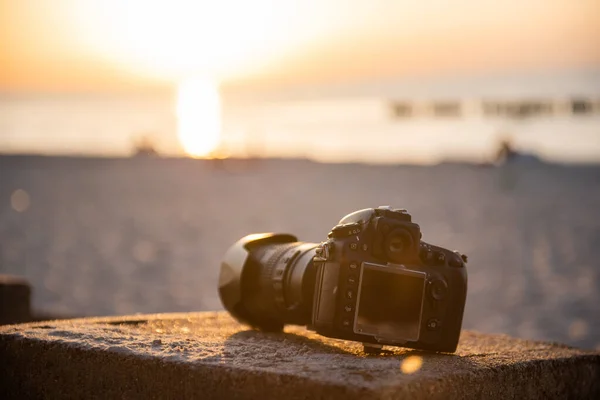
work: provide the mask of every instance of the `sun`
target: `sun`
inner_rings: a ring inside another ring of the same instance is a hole
[[[221,107],[218,86],[210,80],[194,78],[183,81],[178,85],[177,105],[178,137],[183,148],[188,155],[199,158],[208,156],[219,145],[221,130]]]

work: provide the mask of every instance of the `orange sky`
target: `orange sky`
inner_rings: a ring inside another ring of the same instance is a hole
[[[410,75],[531,70],[600,68],[600,0],[478,1],[429,1],[427,6],[408,1],[302,1],[282,0],[278,1],[164,2],[133,2],[137,7],[124,7],[125,1],[109,0],[0,0],[0,90],[84,90],[99,91],[161,86],[191,74],[211,76],[225,83],[254,82],[265,85],[331,82]]]

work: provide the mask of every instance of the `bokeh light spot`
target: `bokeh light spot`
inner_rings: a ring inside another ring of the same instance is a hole
[[[11,198],[11,205],[14,210],[20,213],[26,211],[30,206],[30,196],[25,190],[21,189],[17,189],[12,193]]]
[[[587,336],[589,330],[588,323],[581,319],[577,319],[572,322],[569,327],[568,332],[570,339],[574,340],[578,340],[583,338]]]
[[[408,357],[403,360],[400,367],[402,372],[406,374],[412,374],[420,370],[423,364],[423,361],[422,357],[413,355]]]

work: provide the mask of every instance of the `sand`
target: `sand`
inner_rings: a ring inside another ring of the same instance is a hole
[[[600,187],[600,166],[574,167],[531,163],[498,168],[451,164],[429,167],[405,166],[372,166],[353,164],[321,164],[298,160],[228,161],[223,163],[170,159],[74,159],[0,156],[0,272],[25,276],[34,285],[33,305],[36,310],[65,315],[117,315],[141,313],[214,310],[222,309],[215,289],[220,259],[230,244],[248,233],[268,231],[290,232],[307,241],[321,241],[340,217],[356,209],[384,205],[407,208],[421,228],[424,240],[469,254],[469,288],[464,327],[490,333],[505,333],[524,338],[559,341],[592,349],[600,344]],[[11,203],[11,197],[18,188],[26,191],[29,203],[24,210]]]

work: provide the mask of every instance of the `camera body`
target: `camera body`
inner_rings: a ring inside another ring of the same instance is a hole
[[[460,335],[467,290],[466,256],[422,241],[420,228],[405,210],[379,207],[360,210],[346,216],[329,232],[327,241],[319,243],[300,242],[293,235],[270,233],[249,235],[237,241],[227,252],[221,264],[219,280],[219,294],[225,308],[239,321],[265,331],[281,331],[286,324],[305,325],[323,336],[363,342],[366,350],[388,345],[435,351],[454,352]]]
[[[390,345],[437,351],[454,352],[460,335],[467,289],[466,257],[456,252],[422,242],[420,228],[404,209],[379,208],[360,210],[345,217],[330,232],[327,240],[317,247],[313,263],[316,273],[311,324],[307,327],[324,336],[379,345]]]

